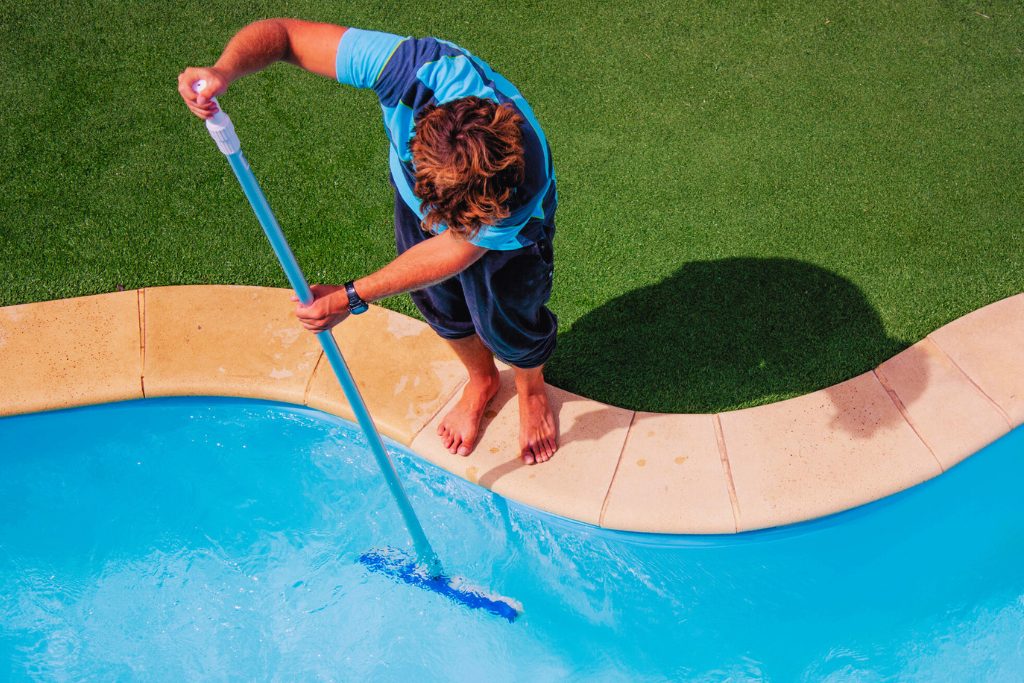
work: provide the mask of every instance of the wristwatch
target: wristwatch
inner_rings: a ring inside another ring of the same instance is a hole
[[[355,289],[353,281],[347,281],[344,286],[348,299],[348,307],[351,314],[360,314],[368,311],[368,304],[358,294]]]

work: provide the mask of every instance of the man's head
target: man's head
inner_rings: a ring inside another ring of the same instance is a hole
[[[521,131],[522,119],[512,106],[476,97],[466,97],[438,106],[425,106],[416,122],[415,135],[410,144],[415,168],[415,193],[423,202],[427,212],[423,222],[424,229],[433,232],[438,226],[445,225],[460,237],[469,238],[476,234],[481,226],[493,224],[509,215],[507,204],[514,190],[524,180],[524,156]]]

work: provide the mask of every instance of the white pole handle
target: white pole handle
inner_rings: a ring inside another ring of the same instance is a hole
[[[223,111],[215,97],[211,99],[219,110],[210,118],[205,121],[206,128],[222,153],[226,155],[231,155],[240,152],[240,142],[230,118]],[[192,88],[195,93],[199,94],[206,86],[206,81],[201,79],[193,83]]]

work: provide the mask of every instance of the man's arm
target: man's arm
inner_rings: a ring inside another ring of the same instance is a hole
[[[278,61],[286,61],[309,71],[332,79],[336,78],[335,57],[340,40],[347,27],[292,19],[267,19],[250,24],[238,32],[229,42],[213,67],[188,67],[179,75],[178,86],[179,92],[190,110],[200,118],[207,119],[217,112],[210,99],[224,92],[231,83],[241,77],[258,71]],[[192,91],[193,83],[202,79],[208,83],[201,96]]]
[[[217,112],[211,99],[225,91],[229,84],[241,77],[258,71],[278,61],[287,61],[311,72],[333,79],[337,78],[336,64],[337,48],[347,27],[290,19],[266,19],[246,26],[231,39],[213,67],[189,67],[179,75],[179,92],[192,112],[205,120]],[[471,265],[487,251],[448,231],[412,247],[383,268],[355,282],[356,290],[365,301],[373,301],[435,284],[452,277]],[[343,287],[318,285],[312,288],[316,298],[310,306],[297,306],[296,314],[307,329],[318,331],[332,327],[348,316],[348,301]],[[192,85],[202,78],[207,84],[201,96],[193,92]]]
[[[369,302],[436,284],[454,276],[477,261],[488,250],[456,237],[450,230],[415,245],[379,270],[355,281],[354,286],[360,297]],[[319,331],[330,328],[344,320],[349,314],[347,296],[343,287],[318,285],[313,288],[316,299],[310,306],[298,306],[295,313],[305,328],[312,331]]]

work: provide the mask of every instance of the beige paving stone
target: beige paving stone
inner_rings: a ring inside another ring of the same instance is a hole
[[[466,479],[511,499],[555,514],[597,525],[600,520],[601,509],[615,470],[633,412],[601,404],[552,387],[550,393],[560,432],[560,448],[550,461],[532,466],[524,465],[519,457],[518,436],[518,408],[511,369],[503,368],[501,372],[502,385],[484,419],[482,436],[475,450],[467,457],[449,454],[443,447],[436,433],[437,425],[458,397],[454,397],[412,442],[412,449],[426,459]]]
[[[609,492],[601,522],[603,527],[658,533],[734,533],[736,529],[728,485],[715,434],[714,415],[703,415],[637,413],[629,430],[624,449]]]
[[[1009,431],[1010,426],[1006,418],[994,404],[975,387],[972,383],[931,340],[925,339],[880,365],[876,372],[883,385],[895,397],[908,420],[939,461],[944,469],[948,469]]]
[[[377,306],[372,306],[365,314],[351,317],[333,329],[335,338],[379,431],[406,445],[441,408],[466,379],[463,367],[446,343],[424,323]],[[354,415],[325,357],[318,366],[309,386],[306,402],[309,406],[353,420]]]
[[[138,317],[138,293],[134,290],[107,294],[0,308],[0,416],[130,399],[141,398],[141,347]]]
[[[314,336],[304,330],[293,316],[289,290],[283,289],[237,286],[183,286],[145,289],[145,347],[144,384],[146,397],[189,395],[217,395],[262,398],[302,404],[307,385],[322,351]]]
[[[635,414],[551,389],[561,428],[561,449],[549,463],[528,467],[518,459],[518,412],[510,368],[502,368],[502,389],[486,417],[480,445],[467,459],[446,453],[436,435],[436,425],[456,398],[465,373],[448,348],[422,322],[376,307],[336,328],[336,337],[381,429],[436,464],[507,497],[559,515],[613,528],[675,533],[713,533],[769,527],[814,518],[870,502],[934,476],[1024,421],[1024,297],[1024,293],[994,304],[947,325],[872,372],[801,398],[716,416]],[[236,395],[289,401],[352,417],[314,336],[303,331],[293,317],[289,290],[227,286],[159,288],[0,308],[0,415],[160,395]],[[730,499],[729,470],[736,498]]]
[[[739,530],[746,530],[776,526],[814,518],[858,506],[917,484],[942,472],[937,461],[900,413],[872,371],[830,388],[783,402],[721,414],[724,442],[732,472],[739,508]]]
[[[1024,424],[1024,292],[984,307],[946,325],[929,336],[975,384],[1001,408],[1014,427]]]

